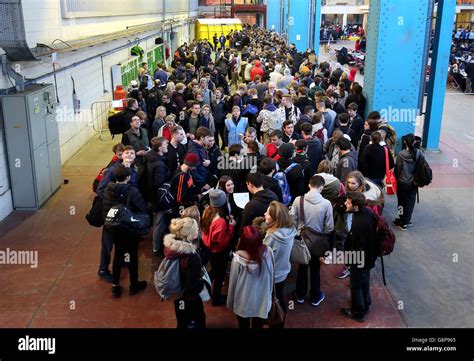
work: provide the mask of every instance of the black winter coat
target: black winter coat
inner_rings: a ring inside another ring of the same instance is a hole
[[[363,173],[364,176],[370,179],[383,179],[385,176],[386,168],[385,151],[384,147],[379,144],[368,144],[364,149],[362,154],[360,155],[358,163],[358,170]],[[388,151],[389,165],[389,169],[391,169],[395,166],[394,161],[390,151]]]
[[[120,204],[128,205],[131,211],[134,212],[146,213],[147,209],[146,204],[138,190],[128,184],[121,184],[112,182],[107,185],[104,193],[103,212],[104,220],[109,210],[114,206]]]
[[[376,228],[376,220],[371,209],[364,207],[359,212],[353,213],[352,225],[344,245],[344,251],[362,251],[364,256],[364,266],[359,269],[370,269],[374,268],[377,256],[376,253],[375,232]]]
[[[320,140],[316,138],[314,138],[310,140],[307,140],[307,156],[309,159],[311,163],[310,176],[309,174],[310,179],[316,172],[320,162],[323,160],[323,153],[322,144]]]
[[[266,175],[262,174],[263,180],[263,185],[264,189],[268,189],[275,193],[277,195],[279,202],[283,202],[283,199],[282,190],[279,184],[278,180]]]
[[[166,156],[160,156],[157,152],[153,151],[148,152],[145,157],[147,161],[148,187],[148,198],[151,202],[153,211],[156,212],[160,209],[158,209],[157,196],[159,187],[161,187],[163,183],[170,181],[171,173],[167,165],[167,160]]]
[[[286,178],[290,189],[290,193],[293,200],[299,196],[304,195],[305,191],[305,176],[303,168],[300,164],[290,159],[279,158],[277,162],[279,167],[280,171],[283,171],[293,163],[297,163],[297,165],[286,174]]]
[[[249,203],[247,203],[245,207],[242,215],[241,228],[252,224],[253,220],[257,217],[264,215],[269,205],[273,200],[278,201],[278,197],[275,193],[268,189],[264,189],[256,193],[255,193]]]

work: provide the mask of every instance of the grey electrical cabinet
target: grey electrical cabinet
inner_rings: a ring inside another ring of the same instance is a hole
[[[61,164],[58,126],[56,118],[56,104],[54,88],[51,84],[35,85],[26,88],[24,92],[3,96],[2,101],[3,116],[11,185],[13,197],[13,207],[18,210],[36,210],[44,204],[59,187],[61,182]]]

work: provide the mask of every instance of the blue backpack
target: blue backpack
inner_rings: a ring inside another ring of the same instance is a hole
[[[287,167],[284,171],[279,171],[272,177],[277,180],[278,180],[280,187],[282,190],[283,199],[283,203],[287,206],[291,203],[292,199],[290,192],[290,190],[286,176],[294,167],[298,165],[298,163],[292,163],[291,165]]]
[[[243,109],[242,116],[244,116],[249,114],[254,115],[258,113],[258,107],[252,104],[248,104],[244,110]]]

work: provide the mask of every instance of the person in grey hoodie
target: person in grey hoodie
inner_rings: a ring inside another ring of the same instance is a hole
[[[256,328],[263,328],[264,322],[267,318],[272,304],[272,294],[274,274],[273,258],[274,258],[271,248],[263,244],[261,236],[258,229],[254,226],[245,226],[242,231],[238,246],[231,263],[227,301],[227,307],[237,316],[239,328],[243,329]]]
[[[416,170],[417,161],[421,155],[421,151],[414,148],[415,138],[413,134],[408,134],[402,137],[403,150],[398,153],[395,166],[395,176],[397,180],[397,191],[398,209],[402,211],[399,218],[395,219],[394,224],[401,230],[406,231],[408,227],[412,225],[411,219],[415,204],[417,191],[417,187],[413,183]]]
[[[340,152],[339,160],[335,171],[335,175],[340,181],[344,182],[346,177],[349,172],[357,170],[358,164],[358,155],[357,151],[350,149],[353,148],[351,143],[346,137],[341,137],[336,141],[336,145]]]
[[[275,257],[275,265],[274,269],[275,275],[275,285],[276,297],[286,314],[287,304],[284,294],[284,286],[287,276],[291,270],[290,256],[293,245],[294,238],[296,235],[296,229],[294,226],[293,220],[289,213],[288,208],[281,203],[276,201],[272,201],[269,206],[264,216],[265,222],[268,226],[266,235],[263,242],[272,249]],[[272,328],[284,328],[284,320],[281,324],[272,326]]]
[[[330,202],[322,197],[321,193],[325,184],[324,178],[318,175],[314,175],[311,179],[309,185],[310,191],[304,195],[304,206],[305,220],[301,219],[300,201],[300,197],[296,198],[292,206],[290,213],[293,217],[299,231],[303,226],[312,227],[315,231],[329,235],[334,230],[333,208]],[[310,302],[316,308],[325,298],[325,294],[320,289],[320,260],[316,257],[312,257],[309,264],[310,270],[310,281],[311,285],[310,294]],[[307,293],[308,279],[308,265],[299,265],[298,268],[295,297],[298,303],[302,304]]]

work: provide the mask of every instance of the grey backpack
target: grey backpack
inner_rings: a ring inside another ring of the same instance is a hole
[[[179,258],[169,259],[165,258],[161,263],[158,269],[154,275],[154,279],[155,287],[157,292],[163,300],[174,299],[181,297],[182,291],[180,276],[180,263]]]

